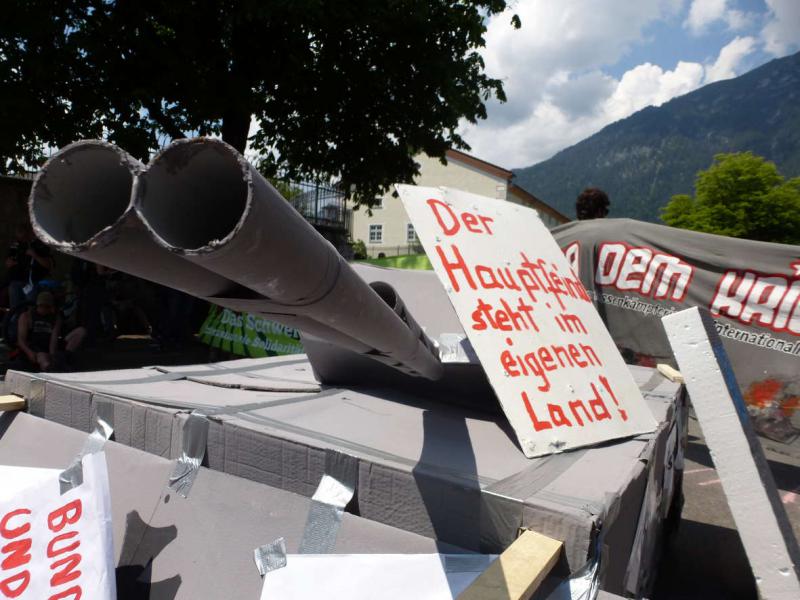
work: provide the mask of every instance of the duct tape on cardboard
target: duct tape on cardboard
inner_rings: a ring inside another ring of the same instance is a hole
[[[182,435],[182,455],[177,460],[169,481],[168,487],[183,497],[187,498],[195,479],[204,457],[207,444],[209,422],[204,414],[196,411],[189,414],[183,426]]]
[[[285,539],[281,537],[269,543],[254,549],[254,558],[258,571],[262,577],[271,571],[285,567],[287,563]]]
[[[98,408],[95,420],[95,428],[89,435],[85,441],[82,449],[66,469],[59,474],[59,479],[60,493],[62,495],[83,483],[83,470],[82,461],[83,457],[89,455],[102,451],[106,442],[110,439],[113,433],[113,429],[109,423],[113,420],[108,409],[102,409]]]
[[[501,552],[515,540],[519,530],[523,525],[523,507],[525,500],[542,490],[564,472],[585,454],[586,450],[578,450],[566,453],[554,454],[534,460],[531,466],[507,478],[497,482],[483,489],[481,494],[480,519],[480,550],[485,553]]]
[[[44,418],[45,416],[45,403],[46,391],[45,387],[46,383],[44,379],[36,378],[30,378],[27,396],[28,404],[28,412],[33,415]]]
[[[333,551],[344,511],[344,509],[355,493],[358,471],[358,462],[356,458],[329,449],[326,453],[326,469],[312,500],[299,550],[300,554],[327,554]]]
[[[599,549],[603,543],[602,533],[596,540],[595,551],[586,564],[570,577],[561,582],[551,593],[546,600],[596,600],[599,590],[599,570],[601,562],[601,553]]]

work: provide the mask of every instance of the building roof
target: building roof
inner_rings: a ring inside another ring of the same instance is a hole
[[[453,160],[473,167],[486,173],[509,181],[513,176],[513,172],[460,151],[452,149],[446,150],[446,156],[448,160]]]
[[[524,203],[539,211],[546,213],[561,223],[565,223],[571,220],[569,218],[539,199],[528,191],[513,183],[509,183],[509,187],[508,192],[514,195]]]

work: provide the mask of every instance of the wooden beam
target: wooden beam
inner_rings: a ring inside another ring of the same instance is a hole
[[[705,309],[694,307],[662,318],[669,341],[684,378],[688,392],[755,578],[759,596],[765,600],[797,600],[800,596],[800,581],[797,570],[800,565],[800,550],[762,449],[751,422],[735,376],[710,313]]]
[[[557,562],[563,546],[562,542],[531,531],[525,531],[465,590],[459,595],[458,600],[526,600],[530,598]]]
[[[26,408],[26,403],[25,399],[15,395],[2,395],[0,398],[0,412],[22,410]]]
[[[684,383],[684,379],[682,374],[677,370],[667,364],[659,363],[656,367],[661,374],[672,382]]]

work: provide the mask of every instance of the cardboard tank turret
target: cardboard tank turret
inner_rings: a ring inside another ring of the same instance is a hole
[[[352,267],[238,152],[220,140],[202,138],[175,142],[155,156],[147,168],[118,147],[101,141],[80,141],[61,150],[46,163],[35,180],[30,197],[30,218],[38,237],[56,249],[190,294],[226,308],[258,314],[299,329],[312,364],[322,383],[382,382],[424,390],[460,389],[469,392],[468,398],[483,396],[491,390],[476,360],[463,351],[464,332],[434,273],[403,273],[367,266]],[[445,348],[440,348],[438,337],[444,333]]]

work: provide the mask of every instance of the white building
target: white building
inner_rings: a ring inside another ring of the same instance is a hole
[[[459,151],[449,149],[446,154],[447,164],[442,164],[439,159],[421,155],[414,158],[420,166],[420,175],[413,181],[416,185],[437,187],[441,186],[452,187],[502,201],[510,201],[536,209],[545,225],[550,229],[570,220],[562,214],[512,182],[512,172]],[[366,244],[369,257],[402,255],[422,252],[414,231],[399,198],[387,193],[372,209],[372,215],[368,216],[366,207],[360,207],[352,212],[350,227],[351,236],[354,241],[362,240]]]

